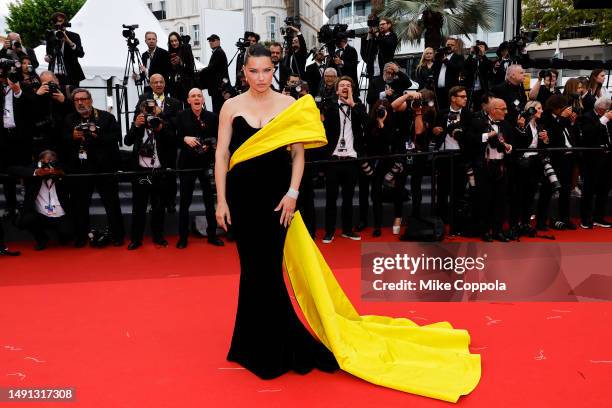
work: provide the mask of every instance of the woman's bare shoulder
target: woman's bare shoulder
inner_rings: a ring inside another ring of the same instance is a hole
[[[293,98],[293,97],[279,93],[276,93],[276,97],[275,104],[279,109],[279,111],[283,111],[291,105],[297,101]]]

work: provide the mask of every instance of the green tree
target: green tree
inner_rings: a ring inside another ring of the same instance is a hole
[[[41,44],[44,39],[45,30],[51,28],[50,18],[53,13],[60,11],[66,14],[68,21],[74,16],[85,2],[85,0],[19,0],[9,4],[9,14],[6,20],[9,31],[20,33],[23,42],[28,46],[33,48]]]
[[[587,24],[593,26],[592,39],[598,39],[607,44],[612,38],[612,10],[608,9],[590,9],[578,10],[574,9],[572,0],[524,0],[522,12],[522,24],[529,30],[533,29],[537,30],[537,35],[534,40],[538,43],[557,40],[557,35],[571,27],[579,26]]]
[[[424,37],[425,47],[439,48],[442,44],[443,36],[463,34],[468,36],[476,31],[477,25],[488,30],[491,26],[495,13],[487,0],[389,0],[383,8],[380,15],[394,19],[394,29],[400,41],[415,43]]]

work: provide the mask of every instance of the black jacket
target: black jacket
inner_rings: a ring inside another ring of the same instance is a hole
[[[172,68],[170,61],[170,57],[169,53],[165,49],[157,47],[154,52],[148,72],[148,78],[155,74],[159,74],[163,76],[167,85],[170,79]],[[142,64],[146,67],[150,57],[150,53],[148,50],[142,54]]]
[[[12,58],[18,60],[24,54],[28,56],[31,62],[31,66],[35,69],[39,68],[39,63],[37,59],[36,55],[33,49],[26,47],[22,47],[21,52],[17,55],[13,54],[14,56],[9,55],[8,50],[9,49],[3,48],[0,51],[0,58],[5,59],[3,58],[8,58],[8,59]]]
[[[486,56],[486,55],[481,58],[476,57],[472,55],[469,55],[465,62],[465,70],[466,78],[465,85],[468,90],[472,89],[475,84],[476,76],[480,80],[481,91],[486,92],[489,90],[489,81],[491,76],[493,64]],[[472,106],[480,106],[480,101],[473,101]]]
[[[581,147],[599,147],[604,146],[609,148],[612,147],[612,121],[607,122],[609,123],[605,126],[600,122],[600,118],[593,110],[584,114],[578,118],[577,127],[579,132],[578,137],[578,142]]]
[[[303,78],[307,81],[309,88],[309,93],[314,96],[317,96],[319,93],[319,88],[323,79],[318,65],[314,62],[307,66],[306,69],[305,78]]]
[[[544,129],[546,129],[549,137],[549,147],[563,148],[566,147],[566,140],[564,129],[567,129],[568,140],[572,147],[578,147],[577,132],[578,128],[572,124],[568,119],[559,116],[555,117],[549,112],[544,112],[540,121]],[[554,156],[559,156],[562,152],[557,152]]]
[[[164,108],[161,115],[164,120],[170,122],[172,126],[176,127],[176,119],[179,113],[179,112],[183,110],[183,103],[175,98],[170,97],[166,95],[164,101]],[[152,92],[147,92],[140,96],[138,101],[134,109],[135,112],[140,112],[140,106],[145,100],[149,99],[153,99],[154,97]]]
[[[300,48],[294,52],[292,48],[287,53],[285,57],[285,64],[289,71],[298,74],[303,80],[305,72],[306,61],[308,54],[306,43],[304,38],[301,34],[297,36],[300,46]]]
[[[289,74],[289,68],[282,62],[284,61],[280,61],[278,65],[278,72],[274,73],[276,74],[274,75],[278,77],[280,87],[279,92],[282,92],[284,87],[285,87],[288,80]]]
[[[341,123],[341,115],[339,103],[330,103],[324,107],[324,126],[328,143],[324,148],[326,158],[330,158],[337,146],[340,137]],[[363,152],[364,142],[364,135],[365,129],[369,120],[368,116],[366,112],[366,107],[357,99],[355,99],[356,105],[351,110],[351,124],[354,140],[354,148],[358,155]]]
[[[358,63],[358,56],[357,52],[355,48],[347,44],[347,45],[343,51],[341,59],[343,61],[343,65],[341,68],[336,66],[332,59],[330,66],[336,69],[338,73],[338,76],[348,76],[352,78],[357,88],[358,84],[358,80],[359,80],[357,71]]]
[[[524,107],[527,102],[527,97],[522,83],[516,86],[508,82],[504,82],[493,87],[491,91],[495,96],[505,101],[507,108],[506,120],[512,124],[516,124],[519,114],[523,111]]]
[[[12,167],[9,172],[16,176],[24,179],[25,188],[25,192],[23,204],[23,210],[24,214],[33,213],[37,213],[36,204],[36,200],[43,182],[46,178],[38,176],[34,176],[34,172],[38,167],[38,163],[34,163],[29,166]],[[68,213],[69,209],[69,190],[64,178],[60,176],[55,176],[51,178],[54,180],[57,194],[60,204],[65,212]]]
[[[63,152],[61,152],[62,142],[62,135],[64,119],[74,108],[68,97],[65,97],[65,101],[61,103],[52,98],[50,94],[40,95],[34,93],[33,100],[33,132],[33,136],[37,141],[37,145],[45,149],[50,149],[56,151],[63,160]]]
[[[516,138],[516,128],[505,120],[499,122],[498,126],[499,130],[498,135],[490,138],[485,142],[482,141],[483,134],[489,132],[493,129],[488,117],[485,119],[473,119],[470,125],[467,135],[465,145],[465,155],[472,164],[481,165],[485,160],[486,149],[488,145],[494,150],[500,143],[499,135],[502,135],[505,143],[512,145],[514,150],[514,142]],[[512,156],[508,154],[504,154],[504,161],[509,161]]]
[[[434,72],[435,86],[437,87],[442,65],[446,65],[445,86],[446,89],[450,89],[451,87],[459,85],[461,75],[464,69],[464,65],[465,61],[462,55],[452,54],[449,60],[446,56],[442,58],[436,58],[432,67]]]
[[[192,148],[186,144],[183,140],[185,136],[199,137],[201,141],[205,139],[213,140],[216,146],[218,127],[218,116],[214,113],[204,110],[201,113],[200,118],[204,125],[204,129],[198,119],[190,108],[180,112],[177,118],[177,132],[176,136],[180,147],[178,166],[179,169],[192,168],[198,168],[206,166],[214,159],[214,150],[209,151],[203,155],[199,154]]]
[[[118,123],[112,114],[94,108],[89,119],[85,120],[76,112],[70,113],[65,119],[63,137],[66,147],[67,156],[63,160],[68,170],[75,173],[92,172],[113,172],[119,170],[120,162],[119,142],[121,139],[121,131]],[[73,132],[75,127],[81,123],[87,123],[88,120],[95,123],[99,128],[97,133],[97,137],[87,138],[84,144],[87,154],[87,160],[79,160],[79,153],[81,141],[77,140],[73,140]]]
[[[203,89],[208,89],[208,93],[211,95],[221,95],[220,87],[224,78],[229,79],[228,68],[227,70],[228,61],[224,50],[220,47],[219,47],[213,51],[209,61],[208,66],[202,69],[199,74],[200,86]]]
[[[459,126],[464,132],[455,132],[455,138],[461,149],[465,149],[467,135],[468,133],[472,118],[471,113],[465,108],[463,108],[459,116]],[[441,127],[444,131],[439,135],[434,137],[434,141],[436,149],[440,149],[444,144],[448,130],[448,120],[450,112],[449,108],[444,110],[440,111],[435,120],[434,127]]]
[[[32,158],[32,154],[33,112],[32,108],[34,101],[34,93],[29,87],[21,86],[22,92],[19,98],[13,97],[13,110],[16,129],[15,134],[8,134],[4,128],[3,119],[0,117],[0,156],[4,156],[7,163],[19,163],[23,164],[31,162]],[[5,106],[5,96],[4,92],[0,92],[0,112],[4,112]]]
[[[84,57],[84,52],[79,34],[69,31],[65,31],[68,38],[77,46],[74,50],[66,44],[64,44],[63,51],[63,59],[69,81],[80,81],[86,79],[78,59]],[[46,53],[51,59],[48,66],[48,71],[54,71],[56,60],[54,50],[52,44],[47,44],[46,49]]]
[[[392,30],[385,35],[379,35],[369,39],[366,37],[362,39],[361,44],[360,54],[362,58],[366,63],[367,67],[367,72],[370,77],[374,75],[374,63],[378,63],[380,75],[382,75],[385,63],[393,61],[398,43],[397,35]]]

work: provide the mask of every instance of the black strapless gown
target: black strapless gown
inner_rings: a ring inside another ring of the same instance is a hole
[[[310,334],[295,314],[283,277],[282,263],[286,229],[280,223],[280,212],[273,211],[285,194],[290,184],[291,170],[291,157],[286,148],[281,148],[237,165],[227,174],[227,199],[230,211],[233,231],[239,254],[241,269],[237,313],[231,345],[227,359],[241,365],[263,379],[275,378],[291,370],[304,374],[315,368],[330,372],[336,370],[338,366],[333,354]],[[250,126],[241,115],[233,119],[233,131],[229,149],[232,154],[240,145],[259,130]]]

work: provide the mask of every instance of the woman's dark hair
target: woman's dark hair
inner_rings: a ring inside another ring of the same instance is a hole
[[[263,45],[258,43],[250,46],[247,49],[244,60],[244,65],[247,65],[248,59],[252,57],[266,57],[271,58],[271,54],[270,50]]]
[[[587,87],[591,94],[595,96],[596,97],[600,97],[599,96],[602,86],[601,84],[597,83],[596,79],[603,71],[604,73],[604,69],[600,68],[599,68],[592,70],[591,74],[590,74]]]
[[[545,110],[553,113],[564,110],[566,108],[570,105],[568,101],[567,97],[560,95],[551,95],[546,101],[545,106]]]
[[[175,32],[171,32],[168,36],[168,49],[169,51],[174,48],[171,45],[171,43],[170,39],[172,36],[176,36],[178,40],[179,44],[178,49],[181,49],[182,45],[182,39],[179,33]]]

